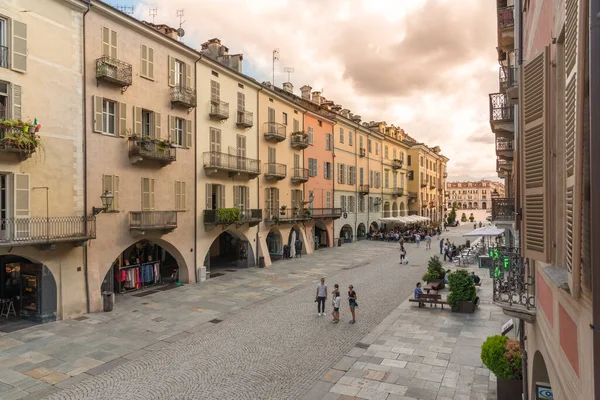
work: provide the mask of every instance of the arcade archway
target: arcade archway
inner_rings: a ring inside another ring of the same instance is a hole
[[[486,202],[482,202],[482,209],[487,210],[487,204]]]
[[[360,223],[357,228],[357,240],[361,240],[365,239],[367,235],[366,228],[364,223]]]
[[[401,216],[405,216],[406,214],[405,206],[404,202],[401,202],[399,208],[399,215]]]
[[[351,226],[348,223],[341,228],[339,237],[342,238],[345,243],[349,243],[352,242],[353,235],[353,231]]]
[[[242,233],[233,229],[222,231],[214,240],[205,256],[204,263],[208,271],[214,272],[216,270],[224,268],[245,268],[255,266],[255,258],[252,247],[246,236]],[[214,274],[209,275],[214,277]]]
[[[478,203],[476,202],[473,203],[473,208],[476,209],[478,209]]]
[[[320,248],[326,248],[330,246],[330,242],[329,233],[325,224],[321,221],[317,220],[314,227],[314,233],[313,238],[314,236],[315,244],[314,249],[316,250]]]
[[[279,230],[276,226],[272,226],[267,236],[266,241],[268,251],[272,261],[279,260],[283,258],[283,243],[282,236]]]
[[[371,233],[375,232],[379,230],[379,226],[377,222],[373,221],[370,225],[369,229],[370,233]]]
[[[398,206],[396,202],[393,202],[392,205],[392,215],[393,217],[397,217],[398,215]]]
[[[385,202],[384,205],[384,218],[390,217],[390,204],[389,202]]]
[[[306,253],[306,246],[303,239],[301,231],[298,225],[293,225],[289,233],[287,243],[287,249],[284,245],[284,257],[296,257]]]
[[[532,399],[538,398],[537,394],[538,388],[542,390],[551,391],[551,383],[548,371],[546,365],[545,361],[540,351],[536,351],[533,358],[532,371],[532,375],[531,382],[533,382],[532,389]]]

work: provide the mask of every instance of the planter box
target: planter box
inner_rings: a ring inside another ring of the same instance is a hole
[[[508,400],[521,399],[523,392],[523,379],[505,380],[497,379],[497,400]]]
[[[462,301],[460,302],[459,302],[457,307],[453,311],[460,313],[474,313],[475,309],[476,309],[476,305],[474,302],[470,301]]]
[[[445,284],[443,280],[434,280],[436,281],[427,282],[428,285],[437,289],[434,290],[440,290],[445,288]]]

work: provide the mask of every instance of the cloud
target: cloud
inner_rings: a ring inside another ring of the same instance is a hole
[[[464,175],[496,177],[493,135],[489,129],[488,94],[498,90],[498,73],[496,47],[495,3],[481,0],[463,0],[459,3],[448,0],[263,0],[137,0],[136,17],[147,20],[148,7],[158,7],[159,13],[156,22],[179,26],[176,9],[185,9],[185,43],[197,49],[206,40],[217,36],[233,53],[244,53],[244,71],[250,72],[257,81],[271,81],[272,51],[278,47],[281,59],[276,63],[276,83],[279,87],[286,78],[283,67],[293,67],[295,71],[290,78],[297,90],[306,83],[325,96],[367,120],[383,121],[402,127],[413,137],[432,146],[439,145],[443,153],[451,159],[448,169],[450,177]]]

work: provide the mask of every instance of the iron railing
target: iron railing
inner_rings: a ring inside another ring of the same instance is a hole
[[[213,169],[231,172],[243,172],[252,175],[259,175],[261,171],[260,166],[260,161],[258,160],[248,158],[219,152],[212,151],[203,153],[203,167],[206,169]]]
[[[129,226],[131,230],[173,230],[177,228],[177,211],[129,211]]]
[[[311,213],[308,209],[304,209],[299,207],[287,207],[277,209],[273,208],[269,208],[265,209],[265,222],[277,223],[278,222],[288,222],[303,221],[311,219]]]
[[[492,221],[515,221],[515,202],[514,198],[492,198]]]
[[[171,88],[170,91],[170,100],[172,104],[187,108],[192,108],[196,107],[197,103],[196,89],[179,85]]]
[[[304,149],[308,147],[309,145],[308,141],[308,137],[305,136],[301,134],[293,134],[295,135],[291,135],[291,145],[293,148]]]
[[[210,101],[210,106],[209,117],[213,119],[220,120],[229,119],[229,103],[221,100],[217,98],[212,98]]]
[[[506,7],[498,8],[498,25],[499,29],[504,29],[509,28],[514,26],[514,6],[510,6]]]
[[[499,69],[499,75],[500,87],[502,91],[506,91],[509,88],[518,86],[518,67],[500,66]]]
[[[394,187],[390,188],[385,188],[385,191],[393,196],[398,197],[400,197],[404,195],[404,188]]]
[[[30,132],[24,133],[21,128],[0,128],[0,151],[11,153],[17,153],[23,156],[23,158],[27,158],[36,151],[37,145],[35,139],[34,141],[35,132]],[[28,140],[22,140],[27,136]]]
[[[535,279],[527,261],[521,257],[520,253],[518,248],[499,248],[490,250],[498,253],[491,258],[494,258],[493,269],[489,272],[493,278],[493,294],[492,299],[494,303],[504,309],[533,316],[536,312],[535,289]]]
[[[358,192],[362,194],[368,194],[370,191],[370,186],[365,184],[363,184],[358,186]]]
[[[130,137],[129,140],[129,156],[133,158],[157,160],[166,163],[170,163],[176,160],[176,148],[168,144],[158,142],[150,138]]]
[[[44,217],[22,218],[8,218],[0,219],[0,246],[8,246],[38,244],[45,244],[61,242],[78,242],[96,238],[96,220],[95,216],[69,216],[65,217]]]
[[[244,209],[240,210],[239,218],[234,221],[225,221],[220,218],[218,209],[216,210],[203,210],[203,220],[205,225],[228,225],[233,223],[238,224],[242,224],[246,223],[253,224],[258,224],[262,219],[262,209]]]
[[[6,46],[0,46],[0,67],[7,68],[9,67],[9,56],[8,47]]]
[[[416,192],[408,192],[408,198],[411,199],[415,199],[415,201],[418,197],[418,193]]]
[[[509,104],[509,101],[507,95],[503,93],[494,93],[489,95],[490,101],[490,120],[493,122],[512,122],[514,118],[513,113],[513,106]]]
[[[447,172],[443,172],[443,178],[447,178],[448,177],[448,173]]]
[[[514,144],[513,140],[502,140],[498,139],[497,141],[496,139],[496,151],[513,151],[514,149]]]
[[[264,135],[267,140],[273,139],[279,142],[285,140],[286,136],[286,125],[278,123],[272,122],[265,122],[263,126],[264,128]]]
[[[311,208],[310,211],[310,215],[314,218],[332,218],[337,219],[341,217],[342,213],[342,209],[340,208]]]
[[[242,110],[238,110],[237,113],[237,118],[236,123],[238,127],[249,128],[253,126],[253,113],[248,111]]]
[[[497,158],[497,163],[496,170],[498,173],[501,169],[504,170],[512,170],[512,162],[505,159]]]
[[[108,56],[104,56],[96,60],[96,78],[101,80],[121,86],[130,86],[132,83],[132,65],[121,61],[115,58],[112,58]]]
[[[269,163],[264,163],[264,175],[266,179],[284,179],[287,174],[287,164]]]
[[[395,169],[401,169],[403,166],[403,160],[395,159],[393,160],[392,161],[392,168]]]
[[[308,169],[304,168],[293,168],[292,170],[291,181],[293,182],[300,183],[307,182],[309,178],[309,176]]]
[[[366,149],[364,148],[360,148],[359,151],[359,156],[361,157],[365,157],[366,155]]]

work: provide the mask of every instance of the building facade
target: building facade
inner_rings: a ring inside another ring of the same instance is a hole
[[[419,215],[430,218],[433,222],[441,222],[445,216],[445,190],[447,175],[447,163],[449,159],[441,154],[441,150],[439,146],[431,147],[421,143],[409,142],[405,140],[405,143],[412,145],[408,152],[408,169],[409,213]]]
[[[450,208],[456,203],[456,209],[474,209],[491,210],[492,200],[492,194],[496,195],[501,198],[505,197],[504,183],[485,180],[477,181],[447,182],[445,190],[448,194],[446,208]]]

